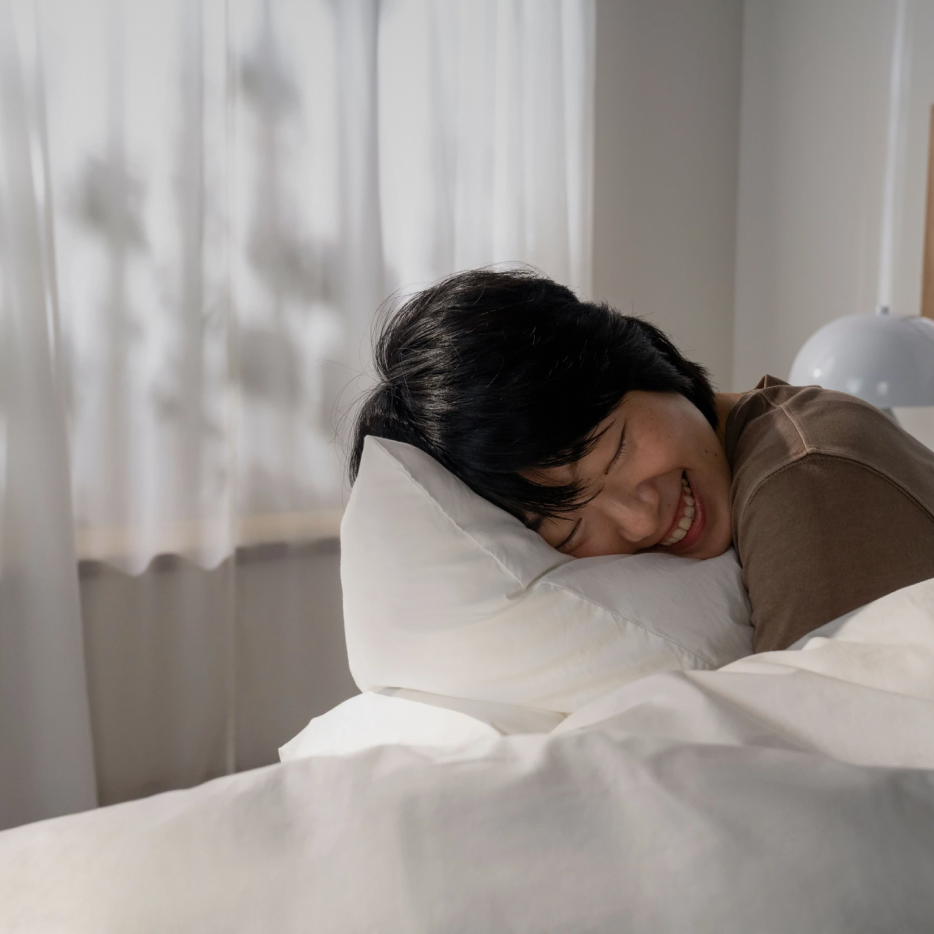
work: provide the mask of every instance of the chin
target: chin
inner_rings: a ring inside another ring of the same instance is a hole
[[[717,530],[711,530],[711,532],[717,531],[717,534],[712,534],[705,540],[698,542],[696,549],[691,553],[684,554],[687,557],[692,557],[703,560],[718,557],[726,552],[732,544],[732,537],[731,532],[724,533]]]
[[[706,546],[693,554],[686,554],[685,557],[691,557],[700,560],[705,560],[718,557],[725,553],[729,549],[731,542],[727,542],[724,546]]]

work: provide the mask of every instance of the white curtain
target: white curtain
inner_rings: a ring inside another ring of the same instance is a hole
[[[355,395],[367,384],[371,315],[389,294],[418,287],[456,269],[497,262],[526,261],[586,294],[590,286],[594,0],[0,0],[0,691],[0,825],[92,806],[95,784],[75,558],[97,559],[137,575],[160,553],[181,554],[207,569],[220,565],[245,541],[314,534],[336,527],[345,491],[341,435]]]

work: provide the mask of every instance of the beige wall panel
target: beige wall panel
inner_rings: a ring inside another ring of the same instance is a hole
[[[646,318],[666,330],[685,353],[709,367],[716,383],[723,389],[731,388],[734,264],[743,3],[737,0],[597,0],[595,144],[594,297]]]

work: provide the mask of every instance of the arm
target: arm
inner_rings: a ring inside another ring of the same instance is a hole
[[[783,649],[825,623],[897,589],[934,576],[934,503],[919,503],[888,478],[859,463],[831,455],[809,454],[771,475],[751,497],[737,524],[737,547],[753,611],[755,652]]]

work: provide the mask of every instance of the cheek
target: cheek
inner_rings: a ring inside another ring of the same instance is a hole
[[[643,478],[664,476],[674,470],[681,470],[690,465],[692,459],[697,462],[698,454],[704,449],[696,444],[696,433],[689,431],[679,431],[678,422],[671,422],[653,426],[653,430],[646,430],[639,435],[631,453],[630,462]]]
[[[639,550],[636,544],[620,532],[619,524],[606,517],[600,517],[590,523],[591,531],[582,545],[573,552],[575,558],[580,558],[613,555],[635,554]]]

